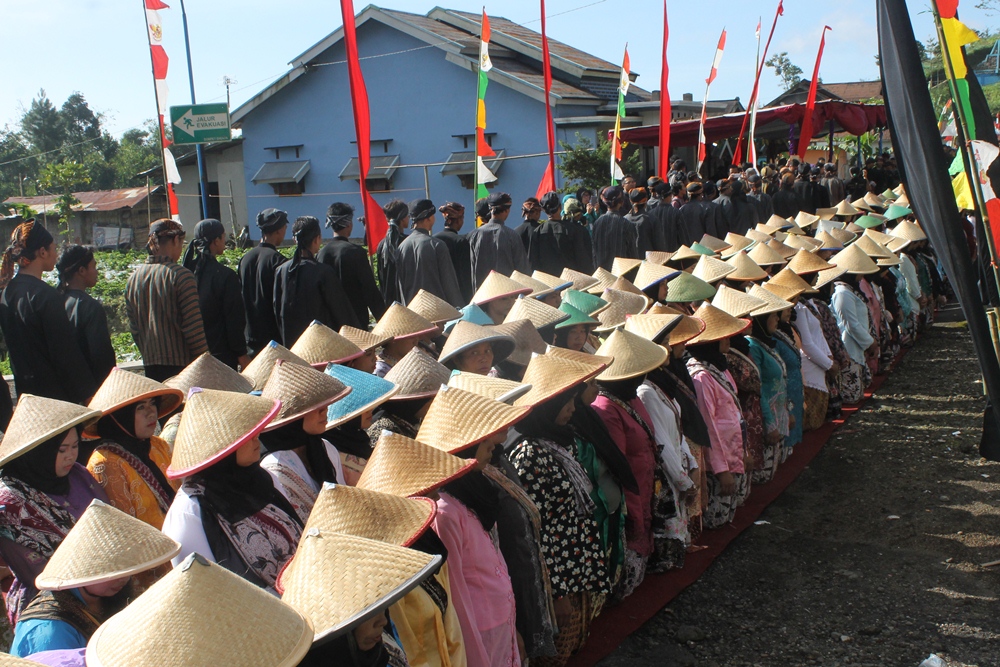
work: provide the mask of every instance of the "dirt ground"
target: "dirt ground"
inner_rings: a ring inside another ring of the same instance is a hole
[[[979,459],[977,448],[984,400],[971,341],[962,322],[940,322],[927,332],[864,409],[840,429],[795,483],[759,518],[769,523],[751,526],[697,581],[600,664],[604,667],[672,666],[725,667],[824,665],[893,666],[916,667],[933,652],[952,666],[1000,666],[1000,567],[981,566],[1000,557],[1000,464]],[[944,319],[961,319],[960,311],[949,310]]]

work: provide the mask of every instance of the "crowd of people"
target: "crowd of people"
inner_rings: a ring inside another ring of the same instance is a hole
[[[14,639],[4,665],[305,665],[469,667],[564,664],[583,645],[600,610],[626,601],[648,574],[680,569],[705,532],[728,525],[757,485],[767,485],[808,431],[839,415],[931,321],[948,288],[900,184],[856,196],[824,167],[788,163],[740,171],[717,183],[703,182],[677,162],[667,179],[607,187],[594,202],[587,191],[524,201],[520,226],[507,224],[513,198],[498,192],[476,205],[477,227],[463,237],[464,207],[421,200],[386,204],[389,227],[373,271],[363,248],[351,242],[355,211],[343,202],[330,205],[325,221],[335,238],[324,246],[319,218],[305,216],[292,222],[292,259],[279,252],[289,224],[286,213],[270,208],[256,217],[262,240],[232,271],[215,259],[225,250],[225,229],[216,219],[199,222],[185,251],[183,226],[165,218],[149,226],[148,258],[127,280],[127,315],[145,372],[116,368],[101,305],[86,292],[99,279],[92,250],[76,246],[58,253],[52,235],[31,220],[17,227],[0,264],[0,325],[9,349],[18,399],[0,444],[0,556],[9,573],[3,596]],[[58,267],[59,289],[41,278]],[[440,213],[446,230],[431,234]]]

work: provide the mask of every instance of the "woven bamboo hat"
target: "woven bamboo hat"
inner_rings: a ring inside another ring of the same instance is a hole
[[[789,270],[798,275],[806,275],[818,272],[833,266],[812,252],[801,248],[782,271]]]
[[[325,373],[351,389],[350,393],[330,405],[327,412],[327,430],[337,427],[377,407],[397,394],[400,389],[391,382],[377,376],[350,367],[330,364]]]
[[[805,228],[801,228],[793,222],[792,226],[787,229],[787,231],[777,232],[772,236],[781,241],[783,241],[791,235],[798,236],[806,236],[807,234]]]
[[[569,315],[568,319],[556,325],[555,330],[578,325],[583,325],[589,327],[596,327],[600,325],[599,320],[592,318],[582,311],[576,308],[567,302],[563,302],[558,309]]]
[[[691,274],[683,272],[668,282],[668,293],[665,302],[685,303],[714,298],[716,291],[715,287]]]
[[[75,426],[85,426],[102,417],[100,412],[89,408],[66,402],[37,396],[30,394],[21,394],[8,427],[0,442],[0,468],[16,458]]]
[[[166,471],[166,476],[171,479],[182,478],[202,470],[223,459],[258,436],[280,411],[281,402],[259,396],[247,395],[197,388],[193,388],[188,396],[185,409],[182,414],[175,441],[171,462]]]
[[[543,353],[546,344],[530,320],[523,319],[492,326],[486,328],[497,334],[501,334],[513,338],[515,345],[513,352],[506,358],[507,362],[521,366],[525,366],[529,363],[532,353]]]
[[[444,334],[450,334],[455,325],[460,321],[467,321],[482,326],[493,325],[493,319],[479,306],[470,303],[460,309],[461,317],[457,320],[450,321],[444,327]]]
[[[887,188],[879,195],[886,203],[895,201],[898,196],[894,190]]]
[[[597,332],[606,332],[625,323],[627,315],[642,313],[650,304],[649,299],[643,295],[608,288],[601,297],[610,304],[609,308],[598,313],[596,317],[602,324],[594,330]]]
[[[500,402],[509,404],[526,393],[531,389],[531,385],[504,379],[457,371],[453,371],[447,386],[471,392]]]
[[[821,271],[817,274],[817,278],[813,287],[818,290],[822,287],[843,275],[847,272],[845,268],[833,265],[832,268]]]
[[[692,251],[696,252],[702,255],[714,256],[718,254],[717,252],[699,242],[694,242],[691,246]]]
[[[811,252],[818,248],[822,244],[816,241],[813,237],[805,236],[788,235],[782,242],[787,246],[797,250],[804,249]]]
[[[911,244],[913,241],[901,238],[894,238],[885,246],[895,253],[899,253]]]
[[[745,250],[755,244],[755,241],[745,236],[729,232],[726,236],[724,240],[729,246],[725,251],[721,252],[721,256],[725,259],[733,256],[742,250]]]
[[[177,375],[166,380],[163,384],[181,391],[185,397],[192,387],[200,387],[210,389],[240,393],[248,393],[253,390],[252,382],[238,372],[216,358],[210,352],[205,352],[194,360]]]
[[[752,281],[761,280],[767,277],[767,272],[751,258],[746,252],[741,250],[726,262],[735,267],[735,271],[727,276],[730,280],[737,281]]]
[[[384,379],[396,385],[399,391],[389,400],[405,400],[429,398],[435,395],[442,384],[446,383],[451,371],[445,366],[432,358],[420,348],[416,347],[409,352],[385,375]]]
[[[95,498],[56,549],[42,571],[35,579],[35,586],[40,590],[62,590],[95,585],[140,573],[165,563],[180,552],[181,545],[149,524]]]
[[[429,335],[439,330],[437,326],[427,319],[398,303],[392,303],[373,328],[372,333],[377,337],[387,337],[395,339],[404,339]]]
[[[588,315],[594,317],[600,312],[610,307],[610,304],[598,296],[591,294],[587,292],[570,289],[563,293],[562,300]]]
[[[906,220],[901,220],[889,233],[893,236],[911,241],[921,241],[927,239],[926,233],[916,224]]]
[[[816,216],[820,219],[824,219],[829,220],[834,218],[837,214],[837,207],[827,207],[825,208],[817,208],[815,212]]]
[[[520,294],[527,294],[532,291],[532,287],[527,287],[508,277],[495,271],[491,270],[472,298],[472,304],[481,305],[497,299]]]
[[[804,211],[799,211],[794,220],[795,223],[799,228],[806,229],[819,222],[821,218],[817,215],[810,214]]]
[[[772,214],[770,218],[763,225],[767,227],[778,230],[791,228],[795,225],[792,220],[785,219],[778,215]],[[772,233],[769,231],[761,228],[761,224],[759,224],[755,227],[766,233]]]
[[[429,528],[436,514],[436,505],[432,500],[424,498],[409,498],[341,484],[323,483],[303,530],[303,535],[314,529],[381,541],[400,546],[408,547]]]
[[[861,236],[855,241],[853,245],[861,249],[865,254],[874,259],[890,258],[894,255],[888,248],[867,236]]]
[[[588,292],[594,294],[600,294],[617,280],[618,276],[615,275],[599,266],[595,271],[593,275],[597,282],[587,289]]]
[[[403,497],[421,496],[441,487],[471,471],[476,464],[474,460],[462,459],[418,441],[389,431],[383,431],[357,483],[356,487]]]
[[[612,273],[617,276],[624,276],[638,267],[643,260],[635,258],[614,257],[611,272]]]
[[[625,326],[625,331],[636,334],[654,343],[663,344],[665,336],[681,323],[682,316],[669,314],[648,314],[643,314],[630,316],[627,320]]]
[[[275,364],[271,374],[263,389],[261,397],[281,403],[281,408],[277,416],[266,426],[265,431],[270,431],[283,426],[303,417],[308,413],[330,405],[350,394],[352,389],[332,376],[311,368],[278,360]]]
[[[161,418],[173,412],[182,402],[184,395],[182,391],[137,374],[114,367],[88,404],[89,408],[100,411],[103,415],[107,415],[129,405],[151,398],[159,398],[158,417]]]
[[[880,270],[873,260],[856,244],[851,244],[830,259],[830,263],[846,268],[848,274],[863,275],[876,273]]]
[[[681,245],[673,254],[670,260],[672,262],[677,262],[695,260],[699,259],[702,255],[686,245]]]
[[[859,215],[860,211],[852,205],[850,201],[846,198],[836,205],[836,215],[841,216],[852,216]]]
[[[515,345],[514,339],[510,336],[498,333],[488,328],[465,321],[458,321],[441,350],[439,357],[439,363],[444,363],[454,358],[473,347],[483,343],[490,343],[493,351],[494,363],[498,363],[506,359],[513,352]]]
[[[551,291],[560,292],[574,286],[574,281],[549,274],[538,270],[534,270],[531,275],[532,278],[548,286]]]
[[[766,266],[782,265],[786,263],[786,259],[780,254],[765,243],[759,243],[748,252],[748,257],[761,267]]]
[[[603,343],[597,351],[597,355],[614,357],[613,363],[597,376],[598,380],[608,382],[628,379],[646,374],[665,363],[668,355],[664,348],[637,334],[622,330],[615,330]]]
[[[598,375],[606,367],[579,362],[546,354],[534,356],[528,365],[524,375],[524,381],[531,384],[532,389],[514,402],[515,406],[534,407]]]
[[[312,625],[306,617],[271,594],[194,552],[120,612],[109,619],[98,628],[87,644],[86,660],[89,667],[121,667],[156,664],[161,667],[185,667],[227,665],[246,667],[292,667],[298,664],[311,647],[314,634]]]
[[[677,314],[681,315],[681,321],[669,332],[666,344],[672,346],[688,342],[699,335],[705,330],[706,326],[705,322],[698,318],[681,313],[668,306],[658,306],[666,314]]]
[[[868,193],[863,197],[866,204],[873,209],[884,209],[886,205],[885,199],[873,193]],[[875,212],[880,212],[876,210]]]
[[[736,267],[722,260],[707,256],[703,256],[693,268],[692,275],[710,284],[714,284],[736,271]]]
[[[880,258],[875,261],[879,267],[888,267],[901,265],[902,261],[897,255],[893,255],[893,257],[889,258]]]
[[[616,290],[624,292],[628,292],[637,295],[645,295],[636,285],[636,284],[624,277],[619,277],[608,289]]]
[[[765,304],[750,312],[750,316],[755,317],[792,308],[794,304],[780,297],[773,292],[758,285],[755,285],[750,288],[749,294],[765,302]]]
[[[538,298],[546,296],[554,291],[546,284],[530,276],[516,270],[511,273],[510,278],[524,286],[532,288],[528,296]]]
[[[705,233],[699,242],[702,245],[709,248],[715,252],[718,253],[729,248],[731,244],[721,239]]]
[[[834,229],[843,229],[846,227],[847,223],[840,221],[833,220],[831,221],[822,220],[817,226],[817,232],[829,232]]]
[[[394,338],[388,335],[377,335],[368,331],[345,325],[341,327],[339,333],[360,348],[366,353],[370,351],[383,346]]]
[[[592,276],[569,268],[564,268],[559,277],[572,282],[572,289],[577,290],[587,290],[599,281]]]
[[[600,356],[580,351],[576,351],[553,346],[548,346],[545,354],[549,356],[570,360],[589,365],[593,368],[607,367],[614,361],[613,357],[605,356]]]
[[[346,363],[363,355],[364,350],[345,337],[323,324],[317,320],[313,320],[296,341],[290,349],[291,352],[306,361],[315,368],[324,369],[328,363]]]
[[[908,197],[904,192],[898,196],[894,203],[897,205],[905,207],[910,208],[910,203]]]
[[[528,318],[537,329],[556,325],[568,319],[570,315],[534,298],[522,296],[517,299],[505,318],[504,323]]]
[[[397,601],[435,572],[443,561],[442,556],[405,548],[383,541],[342,534],[327,529],[311,528],[304,532],[294,556],[278,577],[277,587],[282,593],[281,600],[310,619],[315,629],[315,642],[349,631]]]
[[[795,255],[798,249],[789,246],[782,242],[776,239],[773,239],[766,245],[771,249],[778,253],[785,260],[789,259]]]
[[[861,211],[874,212],[874,210],[867,202],[864,197],[862,197],[857,199],[850,202],[851,205],[860,213]]]
[[[694,317],[703,321],[706,328],[696,337],[688,341],[688,345],[694,345],[711,342],[734,336],[744,332],[750,325],[750,320],[742,318],[736,318],[708,303],[703,303],[695,313]]]
[[[755,229],[751,229],[746,232],[745,236],[756,244],[765,243],[769,241],[773,238],[772,236],[759,231]]]
[[[663,265],[670,261],[675,253],[663,251],[646,251],[645,256],[646,261],[654,264]]]
[[[262,390],[269,377],[275,362],[281,360],[306,366],[310,364],[299,357],[286,348],[272,340],[268,345],[264,347],[241,373],[253,386],[253,390],[258,391]]]
[[[417,434],[417,439],[450,454],[454,454],[473,446],[494,435],[504,431],[524,417],[531,409],[527,407],[514,407],[468,391],[444,386],[431,404]]]
[[[816,290],[806,281],[793,271],[786,267],[780,271],[774,276],[767,281],[764,285],[779,286],[793,290],[798,294],[807,293],[816,293]]]
[[[883,225],[885,221],[872,215],[866,215],[859,218],[855,221],[847,226],[847,230],[852,230],[851,225],[855,225],[862,229],[866,229],[876,227]]]
[[[896,238],[890,234],[881,232],[874,229],[866,229],[862,236],[870,238],[876,242],[885,246],[890,242]]]
[[[747,293],[725,286],[721,286],[716,296],[711,302],[713,306],[721,310],[734,317],[740,318],[744,317],[752,311],[764,305],[763,301]]]
[[[665,280],[667,280],[677,275],[679,270],[646,261],[642,261],[639,265],[638,271],[635,277],[634,286],[640,291],[645,290]]]
[[[844,246],[844,242],[827,232],[822,231],[817,233],[816,239],[822,243],[818,250],[834,250],[832,251],[842,250]],[[853,237],[853,234],[848,234],[852,237]]]
[[[460,318],[462,314],[453,306],[446,301],[424,289],[420,289],[409,302],[406,307],[436,325]]]

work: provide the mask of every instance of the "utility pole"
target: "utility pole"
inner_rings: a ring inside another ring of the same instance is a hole
[[[233,85],[237,85],[239,82],[236,80],[231,78],[227,75],[223,75],[222,79],[222,83],[226,88],[227,108],[231,108],[230,87]]]
[[[200,199],[201,203],[202,217],[209,218],[209,211],[208,207],[209,199],[207,175],[204,153],[204,149],[202,144],[197,144],[196,151],[201,195]],[[185,7],[184,0],[180,1],[181,9],[188,69],[191,98],[191,103],[195,104],[196,100],[190,44],[187,17]]]

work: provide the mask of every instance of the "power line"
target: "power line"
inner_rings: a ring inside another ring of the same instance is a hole
[[[44,155],[61,151],[65,149],[96,141],[103,138],[103,135],[72,144],[62,146],[53,150],[36,153],[20,158],[4,162],[0,162],[0,166],[4,166],[20,162]]]

